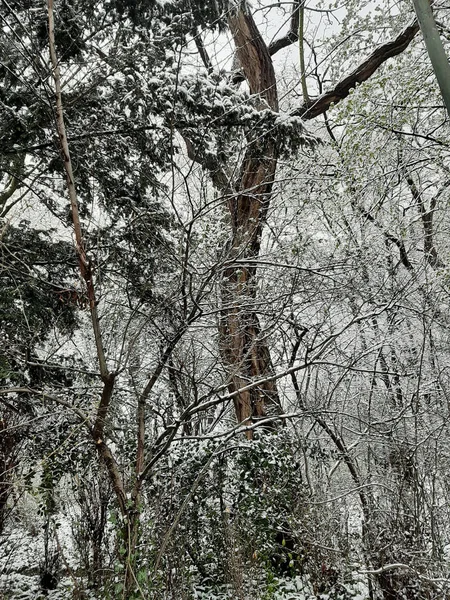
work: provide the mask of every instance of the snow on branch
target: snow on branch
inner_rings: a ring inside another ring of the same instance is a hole
[[[335,87],[317,98],[309,100],[297,109],[293,111],[293,115],[301,117],[306,120],[312,119],[326,112],[332,105],[337,103],[346,98],[350,93],[353,88],[369,79],[380,66],[389,59],[402,53],[409,45],[419,30],[418,22],[415,18],[395,39],[380,46],[364,61],[346,77],[337,83]]]

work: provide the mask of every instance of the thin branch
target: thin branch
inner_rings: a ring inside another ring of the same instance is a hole
[[[76,242],[76,246],[79,262],[80,273],[86,284],[93,328],[97,350],[97,354],[102,378],[105,382],[109,377],[102,341],[93,280],[92,264],[87,256],[84,245],[79,214],[77,195],[65,126],[61,89],[61,79],[59,65],[56,54],[54,17],[53,8],[53,0],[48,0],[49,48],[52,66],[52,72],[55,84],[56,106],[56,122],[61,152],[65,170]]]
[[[450,579],[446,578],[430,578],[423,575],[409,565],[402,563],[393,563],[384,565],[378,569],[370,570],[359,571],[359,573],[367,575],[377,575],[385,573],[390,571],[402,569],[408,570],[412,572],[421,580],[432,583],[437,584],[443,584],[450,585]]]
[[[198,51],[203,63],[207,70],[210,75],[213,73],[214,69],[210,58],[204,44],[202,39],[199,33],[193,37]]]
[[[299,8],[298,38],[299,40],[299,59],[300,73],[301,83],[303,98],[304,102],[309,102],[310,98],[308,93],[306,77],[305,59],[304,44],[304,8],[305,0],[302,0],[301,6]]]
[[[107,469],[122,515],[127,516],[127,503],[123,480],[116,461],[110,449],[103,440],[103,435],[105,420],[110,405],[115,379],[115,373],[110,373],[108,369],[102,339],[93,279],[93,268],[85,250],[79,213],[77,195],[65,126],[62,101],[60,69],[56,53],[53,5],[53,0],[48,0],[49,49],[52,66],[52,72],[55,84],[56,106],[56,123],[61,153],[64,164],[72,214],[80,273],[86,285],[89,301],[91,319],[96,345],[101,377],[104,385],[94,425],[91,434],[96,444],[97,450]]]
[[[409,272],[413,271],[413,266],[409,259],[407,251],[403,240],[386,231],[383,225],[367,210],[354,200],[351,200],[352,206],[365,218],[383,232],[383,235],[386,241],[394,244],[399,249],[400,261]]]
[[[405,166],[403,170],[406,181],[411,192],[411,194],[419,212],[422,222],[424,234],[424,242],[423,240],[425,258],[431,267],[436,268],[441,268],[445,266],[439,257],[434,242],[433,220],[436,201],[432,201],[431,204],[430,210],[426,209],[423,195],[419,190],[415,183],[413,178]]]
[[[45,400],[49,400],[67,408],[79,417],[81,421],[85,423],[90,431],[91,429],[91,423],[89,417],[85,413],[75,406],[68,402],[47,393],[41,390],[38,390],[24,386],[20,387],[16,387],[0,388],[0,395],[7,395],[12,393],[17,394],[29,394],[40,397]]]

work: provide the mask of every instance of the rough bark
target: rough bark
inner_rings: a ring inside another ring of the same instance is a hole
[[[230,378],[229,388],[231,393],[248,385],[251,381],[269,376],[273,373],[267,341],[261,337],[261,329],[255,307],[256,291],[256,267],[238,265],[233,261],[257,258],[260,250],[262,230],[269,206],[277,163],[277,147],[269,137],[249,135],[247,149],[241,168],[241,174],[234,193],[229,195],[228,206],[232,231],[232,239],[229,252],[230,260],[224,272],[222,290],[221,350]],[[278,104],[275,74],[269,52],[249,12],[243,9],[229,17],[229,24],[235,43],[237,57],[252,94],[260,97],[263,104],[277,112]],[[278,396],[275,381],[269,381],[254,388],[241,392],[234,397],[235,408],[238,421],[250,421],[264,416],[268,405],[278,406]]]
[[[255,380],[269,377],[273,372],[269,350],[265,340],[261,338],[261,329],[256,311],[253,307],[256,294],[256,267],[232,264],[237,259],[257,259],[260,248],[262,230],[270,203],[277,162],[277,147],[271,139],[260,135],[257,140],[249,136],[247,151],[242,164],[241,175],[234,192],[229,195],[228,205],[233,236],[230,248],[230,262],[224,272],[222,291],[221,351],[229,372],[231,394]],[[277,112],[278,104],[276,81],[271,56],[298,39],[297,35],[300,2],[296,2],[293,7],[291,22],[291,30],[288,35],[267,47],[262,38],[248,9],[242,4],[240,10],[229,16],[229,26],[235,42],[237,61],[240,67],[240,77],[245,78],[252,94],[261,98],[262,104]],[[379,47],[353,71],[331,90],[314,99],[308,99],[294,114],[309,120],[325,113],[331,105],[345,99],[356,85],[365,81],[388,59],[401,53],[407,48],[420,27],[415,19],[393,40]],[[272,381],[234,395],[234,399],[237,418],[240,422],[264,416],[269,404],[279,405],[276,386]]]
[[[297,42],[299,38],[298,34],[299,30],[300,11],[304,8],[305,0],[295,0],[293,4],[291,15],[290,28],[286,35],[271,42],[268,47],[269,54],[272,56],[280,50],[289,46],[292,44]]]

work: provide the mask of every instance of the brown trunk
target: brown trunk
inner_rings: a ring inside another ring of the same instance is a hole
[[[247,148],[235,194],[229,198],[228,205],[233,235],[230,250],[230,262],[223,275],[222,290],[221,351],[230,376],[229,390],[233,393],[256,379],[262,379],[274,373],[266,341],[261,335],[261,329],[255,307],[256,293],[256,269],[254,262],[260,251],[262,229],[269,206],[277,163],[277,149],[273,139],[249,135]],[[250,13],[243,8],[229,18],[229,23],[236,47],[236,54],[252,94],[259,95],[265,106],[278,111],[277,89],[273,66],[267,47],[262,39]],[[264,417],[268,405],[278,405],[278,396],[275,382],[270,381],[252,389],[237,394],[234,399],[238,422],[246,421],[249,425],[253,418]],[[244,263],[246,259],[253,261],[253,265]]]

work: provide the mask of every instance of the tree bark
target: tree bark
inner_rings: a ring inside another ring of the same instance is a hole
[[[256,292],[256,266],[242,264],[242,259],[255,260],[259,255],[262,231],[269,206],[277,163],[278,154],[275,142],[268,136],[248,134],[246,153],[242,163],[240,176],[233,194],[229,195],[228,204],[232,233],[228,264],[224,271],[222,282],[221,350],[229,375],[229,390],[233,393],[256,379],[262,379],[274,373],[266,340],[261,336],[261,328],[255,306]],[[260,97],[263,104],[274,111],[278,110],[276,79],[269,51],[260,34],[249,11],[243,7],[229,18],[229,24],[235,43],[237,57],[252,94]],[[274,381],[269,381],[249,390],[243,391],[234,397],[236,415],[239,422],[245,421],[251,423],[254,419],[265,417],[267,405],[279,406],[277,389]],[[248,437],[253,436],[250,430]]]
[[[337,83],[334,88],[324,93],[317,98],[305,101],[302,106],[292,112],[293,115],[302,117],[305,120],[310,120],[327,112],[332,105],[344,100],[356,86],[368,80],[377,70],[381,65],[389,59],[402,53],[409,45],[419,30],[419,24],[415,18],[395,39],[376,48],[372,54],[347,76]]]

